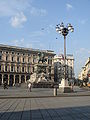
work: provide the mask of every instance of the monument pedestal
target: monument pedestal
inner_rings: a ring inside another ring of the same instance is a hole
[[[68,85],[68,81],[64,79],[63,78],[60,85],[59,83],[59,89],[61,93],[69,93],[73,91],[71,87],[71,86]]]

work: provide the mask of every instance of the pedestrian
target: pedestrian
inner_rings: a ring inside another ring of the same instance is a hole
[[[32,85],[30,81],[28,84],[28,88],[31,93],[31,87]]]
[[[4,82],[4,89],[8,89],[7,86],[7,82],[5,80]]]

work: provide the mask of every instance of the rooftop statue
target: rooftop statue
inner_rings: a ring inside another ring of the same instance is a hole
[[[39,60],[38,58],[38,63],[44,63],[48,60],[45,58],[45,54],[40,52],[39,54],[38,52]]]

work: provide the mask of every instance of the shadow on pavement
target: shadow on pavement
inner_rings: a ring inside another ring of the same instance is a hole
[[[45,109],[40,109],[28,110],[18,111],[20,110],[16,111],[12,111],[10,108],[11,112],[9,112],[9,108],[7,111],[0,112],[0,120],[90,120],[90,106],[85,106],[81,107],[73,107],[61,108]]]

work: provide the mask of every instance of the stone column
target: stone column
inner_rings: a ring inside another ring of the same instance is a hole
[[[9,64],[9,70],[11,73],[11,64]]]
[[[1,64],[1,71],[3,71],[3,64]]]
[[[12,57],[10,52],[9,55],[9,60],[11,63],[12,58],[11,60]]]
[[[47,64],[49,64],[49,59],[47,59]]]
[[[33,55],[31,55],[31,60],[30,60],[33,65]]]
[[[25,70],[26,74],[28,72],[28,68],[26,64],[26,72]]]
[[[16,63],[17,61],[17,55],[15,55],[14,60]]]
[[[19,75],[19,83],[21,83],[21,75]]]
[[[2,56],[2,60],[5,61],[6,61],[6,54],[3,52]]]
[[[4,83],[3,78],[4,75],[2,73],[2,85]]]
[[[17,65],[15,63],[15,72],[17,72]]]
[[[10,64],[7,64],[7,70],[9,73],[10,69]]]
[[[22,54],[20,59],[22,60],[20,61],[22,64],[23,60],[23,56]]]
[[[25,76],[25,84],[26,82],[26,74]]]
[[[15,74],[14,76],[13,87],[15,84]]]
[[[5,73],[5,64],[3,64],[3,69]]]
[[[20,69],[22,73],[22,63],[21,65],[21,68]]]
[[[8,86],[9,84],[9,73],[8,75]]]
[[[26,55],[26,63],[28,63],[28,55]]]

